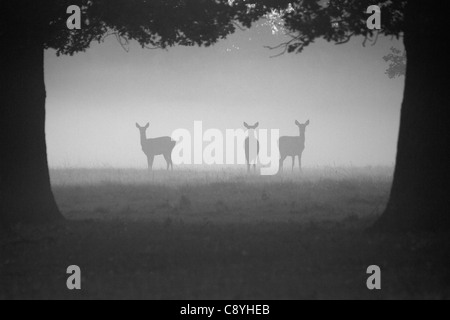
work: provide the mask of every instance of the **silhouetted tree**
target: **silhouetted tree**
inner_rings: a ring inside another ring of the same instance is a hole
[[[383,57],[383,59],[387,62],[389,62],[389,66],[385,73],[387,74],[390,79],[403,76],[406,74],[406,65],[407,61],[406,56],[406,51],[402,51],[396,48],[392,47],[391,49],[391,53]]]
[[[58,54],[72,54],[86,50],[93,41],[103,41],[108,35],[114,35],[124,46],[128,40],[135,40],[143,47],[151,47],[164,48],[176,45],[193,46],[200,45],[209,46],[236,30],[235,21],[239,21],[245,26],[249,26],[250,21],[246,14],[246,3],[230,7],[227,0],[78,0],[0,0],[1,77],[0,146],[1,150],[0,165],[0,223],[4,225],[16,223],[41,222],[61,219],[61,215],[55,202],[50,185],[45,136],[45,104],[46,94],[44,80],[44,49],[54,48]],[[68,15],[66,11],[69,5],[78,5],[82,10],[82,30],[69,30],[66,26]]]
[[[365,24],[369,16],[365,11],[374,1],[332,0],[328,1],[312,0],[290,0],[292,9],[284,12],[285,23],[290,39],[276,47],[284,52],[300,52],[317,38],[321,38],[340,44],[348,42],[352,37],[361,36],[365,38],[364,43],[368,41],[376,41],[378,35],[383,35],[403,38],[407,56],[407,66],[404,95],[402,106],[395,172],[389,201],[386,210],[374,228],[381,230],[426,230],[430,231],[450,229],[450,167],[448,162],[449,140],[449,82],[448,53],[445,47],[449,42],[450,34],[447,29],[450,1],[440,0],[431,2],[421,1],[378,1],[382,14],[382,30],[369,30]],[[286,2],[271,0],[261,0],[258,4],[254,14],[258,15],[265,10],[286,8]],[[373,96],[366,99],[375,99],[378,92],[374,89]]]

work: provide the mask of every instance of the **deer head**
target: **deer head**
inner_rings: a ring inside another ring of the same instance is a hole
[[[258,128],[259,124],[259,123],[258,121],[255,125],[251,126],[249,125],[245,122],[244,121],[244,126],[249,130],[254,130]]]
[[[295,123],[299,128],[300,129],[300,133],[303,133],[304,135],[307,126],[310,124],[310,120],[307,121],[303,124],[296,120]]]
[[[149,128],[150,124],[148,123],[143,127],[142,127],[137,123],[136,122],[136,126],[142,133],[142,131],[144,132]]]

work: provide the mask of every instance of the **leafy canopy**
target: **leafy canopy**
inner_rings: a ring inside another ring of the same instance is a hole
[[[230,6],[228,0],[38,0],[6,1],[0,0],[0,37],[8,39],[10,44],[18,44],[11,39],[20,37],[22,43],[36,39],[36,43],[43,43],[45,48],[54,48],[58,54],[72,54],[86,50],[93,41],[102,42],[107,36],[115,36],[123,44],[135,39],[142,47],[151,47],[164,48],[175,45],[191,46],[196,45],[210,46],[219,40],[236,31],[241,25],[250,27],[252,21],[247,12],[247,4],[243,3]],[[82,24],[81,30],[69,30],[66,26],[66,22],[69,15],[65,12],[70,5],[76,5],[81,8]]]
[[[368,39],[376,39],[380,35],[400,37],[404,29],[403,17],[407,0],[378,1],[381,10],[382,30],[370,30],[367,26],[367,19],[371,16],[367,12],[367,8],[375,3],[371,0],[293,0],[289,1],[271,0],[256,1],[256,9],[250,14],[254,14],[253,20],[262,16],[261,12],[267,12],[267,8],[272,11],[280,12],[286,32],[289,37],[288,41],[281,44],[272,49],[283,49],[283,52],[299,53],[318,38],[338,44],[347,43],[352,37],[361,36],[365,38],[364,45]]]
[[[175,45],[191,46],[196,45],[209,46],[242,27],[250,28],[253,23],[276,12],[281,18],[285,29],[290,40],[278,47],[288,52],[300,52],[317,38],[322,38],[331,42],[344,43],[354,36],[370,38],[379,33],[399,37],[403,29],[403,13],[406,1],[396,0],[382,1],[378,3],[382,10],[382,31],[369,30],[366,25],[366,21],[369,16],[366,12],[368,6],[373,4],[373,0],[143,0],[25,0],[5,1],[1,0],[0,5],[0,37],[9,37],[31,35],[43,42],[45,48],[53,48],[60,54],[73,54],[87,49],[93,41],[102,41],[110,35],[115,36],[123,45],[131,40],[137,41],[142,47],[163,48]],[[66,10],[69,5],[78,5],[82,12],[82,30],[70,30],[65,27],[68,16]]]
[[[402,51],[396,48],[392,47],[391,49],[391,53],[383,57],[383,59],[387,62],[389,62],[389,66],[385,73],[387,74],[390,79],[403,76],[406,74],[406,68],[407,62],[406,51]]]

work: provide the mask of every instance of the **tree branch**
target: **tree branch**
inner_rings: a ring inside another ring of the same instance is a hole
[[[275,58],[283,55],[288,51],[289,47],[293,42],[297,41],[301,41],[302,39],[301,35],[296,35],[298,36],[289,35],[293,38],[291,40],[287,41],[275,46],[264,46],[264,48],[266,48],[270,50],[276,50],[282,48],[283,48],[283,51],[280,53],[272,56],[269,58]]]
[[[335,43],[335,45],[339,45],[343,44],[348,43],[355,34],[355,32],[353,32],[347,35],[344,36],[346,37],[342,40]]]

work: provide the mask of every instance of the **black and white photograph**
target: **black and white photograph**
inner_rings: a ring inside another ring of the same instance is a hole
[[[449,160],[450,96],[448,58],[450,1],[384,0],[0,0],[0,300],[134,300],[169,301],[161,311],[168,316],[209,318],[245,316],[276,317],[300,300],[450,300],[450,164]]]

